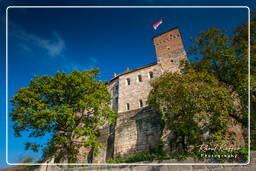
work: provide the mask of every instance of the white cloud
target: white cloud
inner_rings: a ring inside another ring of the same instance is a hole
[[[24,41],[21,43],[20,41],[19,46],[21,46],[26,47],[27,51],[28,49],[32,49],[32,46],[35,46],[45,50],[49,56],[55,57],[61,55],[66,46],[64,41],[58,33],[56,32],[51,33],[52,37],[52,39],[48,39],[37,35],[32,33],[29,33],[23,29],[19,26],[13,23],[10,23],[10,25],[9,29],[10,35],[15,37],[21,41]]]

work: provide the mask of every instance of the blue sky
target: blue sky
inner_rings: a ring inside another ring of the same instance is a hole
[[[154,62],[156,61],[155,50],[152,41],[152,37],[174,27],[179,27],[186,49],[191,45],[190,41],[190,37],[196,37],[198,32],[206,30],[212,27],[219,27],[225,29],[231,34],[235,27],[247,21],[247,9],[186,9],[182,8],[178,9],[93,9],[86,8],[80,9],[34,9],[24,8],[20,9],[12,8],[8,10],[9,16],[8,36],[9,44],[8,55],[9,79],[9,92],[8,97],[11,98],[19,88],[29,85],[29,81],[36,75],[53,75],[58,71],[63,71],[69,73],[74,69],[83,70],[98,66],[101,70],[102,80],[108,80],[112,78],[114,72],[118,73],[122,72],[128,67],[131,69]],[[27,137],[17,138],[13,135],[12,122],[9,121],[9,162],[18,162],[21,158],[32,156],[36,158],[40,157],[40,153],[36,154],[29,151],[25,151],[24,144],[28,139]],[[0,114],[1,127],[0,138],[1,142],[0,153],[0,167],[6,167],[5,158],[5,87],[4,80],[0,85]],[[67,3],[58,5],[169,5],[192,5],[185,0],[180,1],[176,4],[169,4],[165,1],[161,4],[155,4],[155,0],[145,1],[147,0],[130,4],[125,2],[121,3],[110,2],[109,4],[100,1],[84,4],[78,0],[76,4]],[[4,36],[3,36],[0,43],[1,53],[0,74],[3,81],[5,77],[5,54],[3,53],[5,48]],[[200,3],[194,3],[193,5],[251,5],[249,4],[243,4],[239,1],[234,1],[233,4],[228,4],[227,1],[216,1],[212,4],[208,0]],[[56,5],[58,3],[33,4],[26,1],[19,1],[12,5]],[[162,18],[164,21],[156,31],[153,29],[152,24]],[[1,23],[4,27],[4,15],[2,11],[1,16]],[[46,141],[48,137],[43,137],[36,141]],[[5,6],[10,5],[12,1],[4,3]],[[9,113],[11,108],[11,104],[9,104]],[[1,35],[5,35],[2,31]]]

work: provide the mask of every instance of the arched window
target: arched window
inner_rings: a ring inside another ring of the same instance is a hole
[[[127,81],[127,85],[130,85],[131,81],[130,83],[130,78],[127,78],[126,81]]]
[[[142,76],[140,75],[138,75],[138,82],[142,82]]]
[[[150,79],[154,78],[154,75],[152,71],[149,72],[149,77]]]
[[[130,109],[130,104],[128,102],[126,105],[128,112]]]

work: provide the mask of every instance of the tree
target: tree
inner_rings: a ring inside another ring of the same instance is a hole
[[[243,123],[244,127],[248,127],[248,68],[248,24],[246,23],[242,25],[235,28],[233,36],[226,34],[224,30],[216,28],[212,28],[204,32],[200,32],[198,38],[192,38],[193,44],[190,50],[191,54],[200,58],[199,61],[192,62],[192,65],[188,66],[198,71],[205,71],[209,73],[214,74],[218,80],[227,85],[231,88],[233,92],[237,93],[239,98],[242,109],[243,117],[237,120]],[[254,73],[256,72],[256,16],[254,11],[251,16],[250,28],[251,32],[250,41],[251,48],[250,63],[251,74],[250,78],[251,100],[251,136],[252,144],[256,145],[256,107],[256,78]]]
[[[21,166],[20,170],[23,171],[33,171],[35,168],[35,166],[31,165],[33,166],[29,165],[23,165],[25,166]],[[22,161],[19,162],[24,163],[32,163],[34,159],[33,157],[26,157],[20,160]]]
[[[15,136],[21,136],[23,132],[28,132],[30,137],[40,137],[49,134],[53,135],[47,145],[31,142],[26,143],[26,149],[31,149],[35,151],[42,149],[44,150],[44,158],[54,156],[57,162],[63,160],[70,162],[75,162],[79,148],[84,147],[92,149],[96,152],[101,146],[101,145],[97,140],[99,133],[98,127],[108,122],[113,122],[118,115],[110,109],[110,103],[111,97],[106,86],[103,82],[95,80],[98,78],[99,70],[97,69],[93,69],[80,72],[75,70],[69,75],[63,72],[58,72],[53,76],[36,76],[31,81],[29,86],[19,89],[11,100],[13,107],[11,115],[11,118],[14,123]]]
[[[256,75],[255,77],[256,69],[256,11],[252,11],[251,13],[250,30],[250,50],[251,48],[250,55],[250,66],[251,78],[250,76],[251,98],[251,120],[250,124],[251,130],[251,146],[253,150],[256,150]],[[235,35],[233,44],[236,47],[237,53],[240,57],[240,58],[244,58],[246,62],[245,61],[244,65],[247,65],[248,59],[248,25],[247,23],[242,25],[235,28]],[[238,80],[238,84],[242,84],[241,81],[243,80]],[[244,67],[241,64],[240,65],[240,67]],[[245,97],[243,98],[247,98],[249,97]],[[243,95],[246,96],[246,94]]]
[[[228,136],[230,136],[230,143],[234,142],[236,144],[237,142],[232,141],[232,133],[227,132],[227,128],[234,126],[237,122],[229,115],[236,113],[237,116],[239,112],[233,104],[233,99],[229,90],[229,89],[219,82],[213,75],[206,72],[199,72],[191,69],[182,75],[177,73],[166,73],[153,81],[152,86],[153,88],[149,96],[149,105],[155,110],[160,111],[165,124],[165,129],[171,130],[172,134],[170,141],[171,148],[177,149],[181,146],[182,150],[178,151],[184,153],[195,150],[197,146],[203,143],[209,143],[213,142],[216,144],[220,144],[226,141]]]

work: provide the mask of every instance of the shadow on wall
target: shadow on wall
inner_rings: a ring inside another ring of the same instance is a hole
[[[110,124],[110,125],[108,129],[109,129],[109,136],[107,140],[106,156],[105,162],[106,161],[113,158],[114,154],[114,147],[115,135],[115,131],[116,123],[112,123],[114,124]]]

